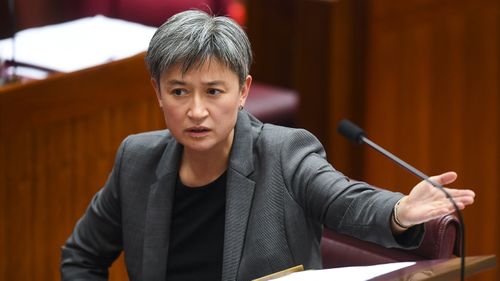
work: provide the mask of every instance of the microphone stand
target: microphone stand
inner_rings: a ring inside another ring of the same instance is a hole
[[[348,120],[344,120],[339,123],[338,131],[347,138],[352,141],[358,143],[365,143],[383,155],[392,160],[418,177],[423,180],[442,191],[451,202],[457,214],[460,223],[459,232],[461,238],[460,261],[461,259],[460,280],[464,281],[465,273],[465,224],[460,210],[451,196],[444,188],[443,186],[433,181],[425,174],[407,163],[390,152],[368,139],[365,135],[363,130]]]

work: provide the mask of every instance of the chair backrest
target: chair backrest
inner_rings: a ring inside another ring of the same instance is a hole
[[[426,231],[421,245],[416,249],[408,251],[399,249],[387,248],[351,237],[339,234],[325,228],[321,243],[324,268],[351,266],[360,266],[403,261],[411,261],[446,258],[459,255],[460,249],[460,239],[458,232],[460,224],[457,218],[453,213],[430,221],[424,224]]]
[[[109,17],[118,18],[143,24],[153,26],[159,26],[167,20],[171,16],[182,11],[195,8],[207,11],[219,15],[226,15],[229,0],[140,0],[77,0],[75,4],[70,8],[76,10],[78,17],[88,16],[92,16],[96,14],[102,14]]]
[[[254,81],[250,89],[250,93],[246,101],[245,108],[262,122],[285,126],[293,127],[297,127],[297,119],[299,104],[299,94],[294,90]]]

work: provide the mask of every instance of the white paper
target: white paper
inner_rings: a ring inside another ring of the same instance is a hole
[[[116,19],[112,19],[99,15],[92,17],[84,18],[64,23],[27,29],[17,33],[15,37],[15,59],[20,62],[27,63],[63,72],[69,72],[132,56],[146,50],[150,40],[157,28]],[[0,59],[12,59],[12,39],[0,40]]]
[[[387,273],[416,264],[413,262],[400,262],[398,263],[392,263],[369,266],[345,267],[328,269],[318,270],[309,270],[293,273],[283,277],[275,279],[273,280],[286,281],[300,281],[304,280],[325,281],[365,281]]]

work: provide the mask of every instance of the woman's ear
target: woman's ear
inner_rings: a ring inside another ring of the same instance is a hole
[[[247,98],[249,94],[250,87],[252,82],[252,78],[249,74],[246,78],[241,90],[240,103],[240,108],[242,108],[245,104]]]
[[[162,107],[162,103],[161,96],[160,86],[158,82],[153,78],[150,79],[151,83],[156,94],[157,100],[159,104],[160,107]]]

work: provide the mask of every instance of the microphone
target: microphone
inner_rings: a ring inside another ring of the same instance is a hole
[[[430,179],[427,175],[417,169],[375,143],[366,137],[365,131],[347,119],[340,121],[337,130],[337,131],[352,142],[359,144],[365,143],[383,155],[395,162],[421,179],[427,182],[433,186],[439,189],[443,192],[453,205],[460,223],[459,231],[461,238],[461,263],[460,280],[463,281],[465,274],[465,227],[462,215],[456,203],[450,195],[444,188],[443,186]]]

